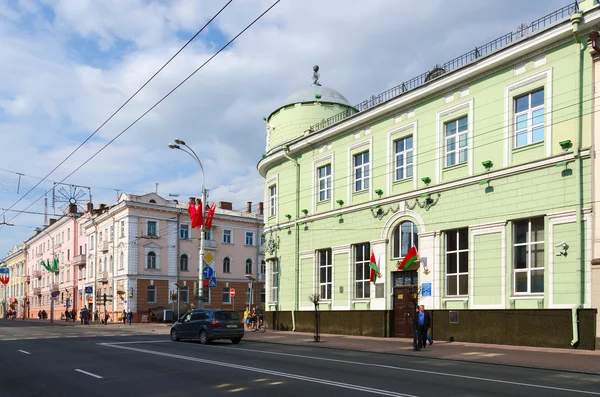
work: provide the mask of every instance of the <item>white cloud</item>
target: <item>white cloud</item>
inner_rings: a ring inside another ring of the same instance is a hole
[[[521,22],[530,21],[568,3],[554,0],[542,4],[510,0],[504,2],[436,1],[417,9],[412,1],[377,0],[362,2],[302,0],[285,0],[140,122],[66,181],[92,187],[95,203],[110,203],[117,195],[112,189],[137,193],[154,190],[154,183],[159,182],[159,193],[200,194],[200,176],[194,160],[165,146],[176,136],[187,141],[204,161],[211,200],[233,201],[237,208],[263,199],[263,185],[256,172],[256,164],[264,150],[264,125],[262,120],[291,93],[310,84],[313,64],[321,65],[322,83],[338,90],[354,104],[516,28]],[[0,47],[4,56],[0,68],[0,135],[4,149],[0,167],[42,177],[84,140],[226,2],[118,0],[102,1],[80,0],[0,2]],[[199,39],[185,51],[70,160],[48,179],[60,181],[214,53],[216,44],[223,44],[271,4],[268,0],[234,1]],[[0,253],[29,235],[29,228],[0,228]],[[22,215],[13,222],[20,225],[38,226],[43,220],[40,216]],[[16,194],[0,196],[1,208],[9,207],[18,198]],[[30,196],[15,207],[20,210],[40,196]],[[43,212],[43,199],[29,209]]]

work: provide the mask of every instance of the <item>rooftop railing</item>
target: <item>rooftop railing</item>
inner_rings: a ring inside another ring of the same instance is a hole
[[[368,99],[356,105],[354,109],[349,109],[321,121],[309,127],[309,132],[315,132],[324,129],[356,114],[366,110],[416,89],[444,74],[464,67],[475,61],[492,54],[511,44],[519,41],[535,33],[548,28],[556,23],[564,20],[579,9],[576,1],[528,24],[521,24],[517,29],[470,51],[441,65],[436,65],[433,69],[379,94],[372,96]]]

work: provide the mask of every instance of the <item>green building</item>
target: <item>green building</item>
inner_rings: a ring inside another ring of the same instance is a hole
[[[267,148],[257,168],[265,179],[267,288],[267,319],[277,328],[311,332],[314,327],[314,297],[318,295],[321,332],[412,338],[412,319],[416,302],[433,311],[433,338],[481,342],[593,348],[596,331],[596,316],[592,299],[592,258],[593,224],[592,160],[594,55],[587,38],[600,19],[600,8],[595,0],[567,6],[359,104],[353,107],[338,91],[320,85],[318,67],[314,68],[313,85],[292,95],[266,118]],[[421,260],[404,269],[398,267],[413,245]],[[370,282],[370,253],[374,254],[381,276]]]

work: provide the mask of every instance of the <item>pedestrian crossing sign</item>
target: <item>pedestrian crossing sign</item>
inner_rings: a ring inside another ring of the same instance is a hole
[[[213,262],[215,258],[213,254],[211,252],[207,252],[203,257],[206,264],[209,265]]]

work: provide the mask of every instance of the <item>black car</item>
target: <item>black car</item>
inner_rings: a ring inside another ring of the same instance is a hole
[[[188,312],[172,325],[170,334],[172,341],[178,341],[181,339],[199,339],[203,345],[213,340],[222,339],[229,339],[235,344],[239,344],[244,335],[244,324],[241,315],[236,311],[216,309],[199,309]]]

